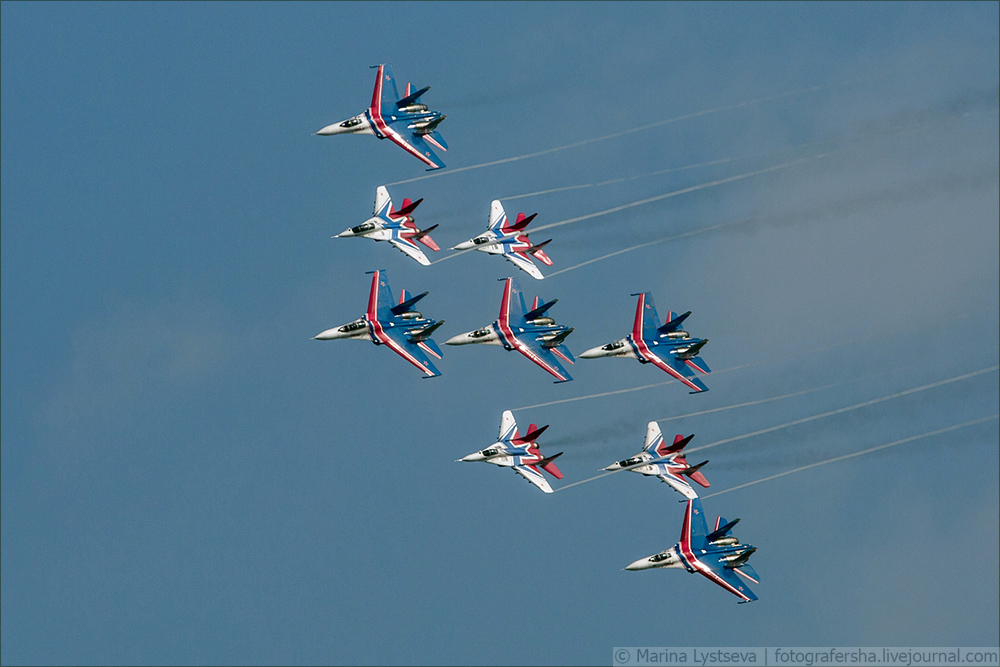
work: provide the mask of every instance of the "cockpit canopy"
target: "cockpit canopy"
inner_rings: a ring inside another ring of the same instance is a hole
[[[648,559],[652,562],[660,562],[671,558],[672,554],[670,550],[667,550],[652,556]]]
[[[638,464],[643,462],[643,459],[638,457],[632,457],[618,462],[618,465],[622,467],[627,467]]]
[[[483,337],[489,335],[493,332],[491,327],[488,327],[480,329],[474,331],[469,334],[469,337],[476,338]]]
[[[489,236],[480,236],[473,239],[473,243],[476,245],[479,245],[493,241],[493,239]]]
[[[344,121],[340,123],[340,127],[346,128],[353,127],[362,123],[362,121],[359,117],[355,117]]]
[[[362,320],[357,320],[342,326],[338,328],[338,331],[345,333],[353,332],[362,329],[366,328],[366,323]]]
[[[500,453],[499,449],[495,448],[488,448],[490,449],[482,450],[481,454],[485,457],[491,457],[495,456]]]
[[[352,233],[356,234],[360,234],[372,231],[376,228],[376,224],[372,222],[366,222],[362,224],[351,228]]]
[[[619,349],[625,346],[624,341],[619,340],[602,346],[601,350],[609,351]]]

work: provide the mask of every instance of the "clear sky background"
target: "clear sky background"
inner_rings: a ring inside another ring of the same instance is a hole
[[[4,2],[2,23],[2,663],[207,664],[300,663],[608,663],[614,646],[998,645],[998,80],[998,3],[61,4]],[[528,294],[560,299],[550,314],[576,328],[567,345],[577,353],[628,333],[638,291],[651,291],[661,312],[693,310],[686,329],[711,340],[701,353],[714,370],[702,396],[635,360],[579,360],[562,385],[519,355],[493,347],[446,348],[439,378],[427,379],[395,354],[365,342],[309,340],[316,333],[361,315],[373,269],[386,268],[393,290],[430,291],[420,310],[440,320],[439,342],[496,318],[504,276],[517,275]],[[623,572],[627,563],[675,544],[682,519],[680,496],[653,479],[620,473],[544,495],[509,471],[453,461],[493,442],[504,408],[522,423],[550,424],[541,449],[562,455],[563,487],[639,450],[647,421],[658,419],[666,435],[696,433],[691,448],[727,441],[698,454],[714,493],[813,463],[978,420],[985,421],[704,499],[707,514],[743,518],[735,534],[757,546],[758,601],[749,605],[686,571]],[[395,199],[424,197],[416,217],[445,249],[484,230],[492,198],[536,217],[536,228],[697,186],[691,191],[535,233],[555,263],[538,282],[498,258],[470,252],[424,268],[385,244],[329,237],[367,218],[380,183]],[[430,174],[397,147],[370,137],[316,137],[311,132],[362,111],[370,101],[374,63],[391,62],[400,85],[434,86],[423,100],[445,113],[446,170]],[[670,120],[656,126],[536,156],[460,171]]]

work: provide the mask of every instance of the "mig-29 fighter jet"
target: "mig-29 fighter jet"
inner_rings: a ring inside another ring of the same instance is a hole
[[[629,357],[637,359],[642,363],[652,363],[692,389],[689,393],[699,393],[709,390],[691,369],[707,374],[711,371],[706,362],[697,356],[702,347],[707,343],[707,339],[693,338],[679,326],[691,314],[691,310],[679,316],[668,310],[666,323],[661,326],[650,292],[631,295],[639,297],[632,332],[623,339],[590,349],[580,354],[581,358],[591,359],[602,357]]]
[[[344,325],[326,330],[315,336],[315,340],[356,339],[368,339],[376,345],[384,344],[430,377],[441,375],[427,356],[442,358],[440,349],[431,338],[432,333],[445,322],[426,318],[419,312],[413,310],[412,306],[429,293],[425,291],[411,298],[405,289],[401,291],[399,302],[394,305],[391,289],[388,284],[384,270],[375,270],[373,276],[367,310],[361,317]]]
[[[557,378],[555,383],[573,380],[561,365],[559,358],[574,364],[573,355],[563,342],[574,329],[564,325],[557,325],[553,319],[545,314],[559,299],[539,305],[540,298],[535,297],[530,311],[526,308],[523,294],[517,279],[506,278],[499,316],[496,321],[480,329],[455,336],[444,342],[448,345],[480,344],[501,345],[507,350],[516,350]]]
[[[700,498],[688,499],[679,543],[669,549],[636,561],[627,566],[626,570],[633,571],[657,568],[684,568],[692,573],[697,572],[741,599],[740,603],[750,602],[758,599],[745,582],[759,583],[759,577],[747,560],[757,549],[751,545],[740,543],[738,539],[729,533],[740,519],[728,522],[720,516],[716,521],[714,531],[708,532]]]
[[[675,438],[672,445],[667,446],[656,421],[650,421],[647,427],[643,451],[633,456],[605,467],[607,471],[627,470],[649,476],[655,476],[689,499],[696,498],[697,494],[693,489],[686,477],[706,488],[711,486],[699,469],[709,461],[705,461],[694,466],[689,465],[681,452],[694,436],[685,437],[679,434]]]
[[[460,462],[485,462],[504,467],[509,467],[546,493],[552,493],[553,489],[541,473],[541,469],[558,479],[562,479],[563,475],[553,462],[562,452],[549,457],[542,457],[536,440],[549,426],[537,428],[535,424],[530,425],[525,435],[519,436],[516,423],[511,411],[505,410],[502,415],[498,441],[487,448],[456,460]]]
[[[380,241],[386,241],[424,266],[431,264],[424,253],[413,241],[417,241],[434,251],[438,251],[439,247],[428,234],[439,225],[436,224],[422,231],[417,228],[411,213],[424,200],[421,198],[414,202],[407,198],[403,200],[401,208],[396,212],[385,186],[379,186],[377,190],[373,217],[357,226],[349,228],[332,238],[353,237],[362,237]]]
[[[430,110],[417,100],[431,87],[425,87],[413,93],[408,82],[403,98],[399,97],[391,67],[387,64],[377,65],[378,70],[370,108],[356,116],[320,129],[316,134],[325,136],[341,134],[371,134],[381,139],[389,139],[426,164],[429,170],[445,167],[444,163],[433,151],[432,146],[443,151],[447,151],[447,144],[435,127],[447,117],[440,112]]]
[[[553,239],[534,245],[530,241],[526,233],[521,233],[528,224],[536,217],[537,213],[527,217],[519,212],[514,223],[510,223],[499,200],[494,200],[491,205],[490,219],[488,229],[483,234],[454,246],[451,250],[462,250],[473,249],[492,254],[499,254],[536,279],[545,278],[531,260],[533,256],[548,266],[553,263],[541,249]]]

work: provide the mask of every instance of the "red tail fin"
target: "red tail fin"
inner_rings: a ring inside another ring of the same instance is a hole
[[[428,234],[428,233],[439,226],[436,224],[426,229],[417,231],[411,238],[421,243],[436,252],[440,250],[439,246],[436,243]]]
[[[403,216],[408,215],[423,201],[423,197],[413,202],[408,198],[404,198],[401,208],[397,211],[391,211],[391,215],[396,216]]]
[[[511,231],[518,231],[524,229],[538,214],[536,213],[526,217],[523,213],[518,213],[516,220],[508,229]]]
[[[545,458],[536,465],[550,474],[557,479],[562,479],[563,475],[553,462],[557,457],[561,456],[563,452],[561,452],[549,457]]]

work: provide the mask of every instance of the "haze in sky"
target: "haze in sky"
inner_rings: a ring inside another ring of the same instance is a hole
[[[1000,347],[998,102],[1000,47],[997,3],[163,3],[2,3],[2,17],[2,233],[0,654],[3,664],[601,664],[619,646],[997,646],[998,639],[998,351]],[[549,314],[576,330],[565,342],[575,354],[629,332],[638,292],[651,292],[661,313],[693,311],[684,328],[704,339],[710,392],[693,395],[661,371],[633,360],[579,359],[562,385],[520,355],[485,346],[448,347],[431,380],[382,346],[310,338],[364,313],[373,269],[384,269],[394,291],[429,292],[419,310],[443,324],[437,342],[497,318],[504,278],[516,274],[527,295],[560,300]],[[651,419],[707,459],[706,513],[741,519],[736,535],[756,546],[757,601],[750,605],[684,571],[624,572],[626,564],[676,543],[684,510],[678,494],[653,479],[600,469],[639,450]],[[368,106],[377,63],[391,63],[399,85],[433,86],[421,100],[444,114],[445,170],[429,173],[390,141],[311,134]],[[505,408],[522,424],[551,425],[539,442],[566,475],[547,496],[506,470],[454,461],[493,442]],[[396,200],[425,198],[414,217],[443,248],[425,268],[383,243],[330,237],[368,218],[379,184]],[[538,282],[497,257],[446,250],[484,230],[493,198],[511,215],[538,213],[529,230],[555,263]]]

